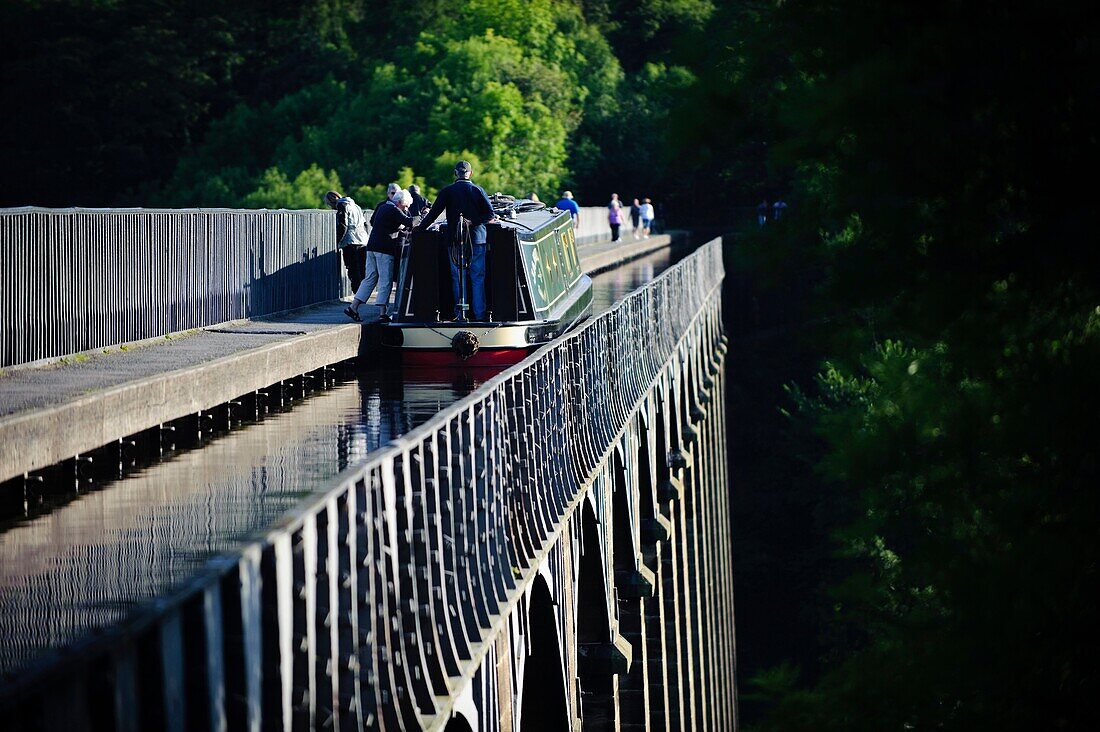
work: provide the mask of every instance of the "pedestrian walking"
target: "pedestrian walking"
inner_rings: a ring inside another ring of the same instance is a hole
[[[782,200],[776,200],[773,204],[773,221],[778,222],[787,208],[787,204]]]
[[[654,217],[654,208],[649,198],[645,198],[640,208],[641,223],[643,238],[649,238]]]
[[[766,200],[762,200],[757,207],[758,223],[760,227],[766,226],[765,225],[767,221],[767,216],[769,208],[768,202]]]
[[[632,229],[633,237],[635,240],[639,239],[639,234],[641,211],[641,206],[638,198],[634,198],[630,210],[630,216],[632,224]]]
[[[617,242],[620,238],[620,227],[622,223],[622,206],[617,193],[613,193],[608,207],[609,215],[609,223],[611,230],[612,237],[611,242]]]
[[[575,228],[578,224],[579,218],[579,206],[573,199],[573,195],[571,191],[567,190],[562,193],[562,198],[555,204],[555,208],[564,211],[568,211],[571,215]]]

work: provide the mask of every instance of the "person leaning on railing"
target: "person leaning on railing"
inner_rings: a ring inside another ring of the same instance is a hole
[[[374,222],[367,245],[366,275],[356,292],[352,304],[344,311],[346,315],[357,322],[361,320],[358,310],[360,305],[366,302],[377,284],[375,304],[380,307],[380,322],[388,322],[390,318],[387,311],[393,284],[394,263],[400,251],[399,231],[403,228],[412,229],[415,220],[408,213],[413,200],[412,196],[407,190],[399,189],[385,202],[379,206],[372,218]]]
[[[365,217],[362,210],[351,197],[344,197],[336,191],[329,191],[325,196],[325,202],[337,212],[337,247],[341,252],[352,290],[357,290],[365,276],[367,234],[365,226]]]
[[[395,193],[402,189],[399,184],[390,182],[387,187],[386,199],[378,203],[375,207],[369,222],[371,227],[375,226],[377,213],[387,202],[391,201]]]
[[[431,203],[421,195],[421,191],[418,185],[413,184],[408,187],[408,191],[412,196],[413,201],[409,212],[414,218],[423,216],[431,207]]]

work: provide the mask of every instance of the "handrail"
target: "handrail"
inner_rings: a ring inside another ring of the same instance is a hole
[[[712,348],[721,332],[719,287],[724,276],[720,241],[715,239],[596,317],[483,384],[476,392],[442,410],[433,418],[333,478],[317,495],[303,502],[274,525],[230,555],[217,558],[183,587],[159,600],[130,623],[39,662],[0,692],[0,707],[70,675],[93,658],[127,659],[115,648],[178,632],[180,614],[215,594],[223,615],[203,621],[220,623],[228,615],[260,626],[242,631],[241,646],[225,649],[255,664],[262,655],[265,667],[254,673],[271,674],[266,654],[286,654],[281,642],[257,645],[256,636],[282,638],[301,624],[297,602],[338,601],[325,611],[340,619],[339,652],[358,659],[351,669],[340,664],[340,690],[362,689],[355,708],[411,722],[417,718],[416,704],[431,705],[430,679],[445,673],[442,647],[435,647],[433,657],[416,657],[421,636],[446,633],[449,646],[464,647],[467,659],[493,618],[538,569],[534,562],[553,537],[555,527],[605,459],[621,430],[668,365],[685,356],[685,338]],[[232,574],[265,579],[255,593],[223,598],[221,589]],[[429,670],[411,678],[407,670],[418,663]],[[402,653],[401,669],[393,669],[393,653]],[[329,528],[334,522],[341,533],[331,542]]]
[[[329,210],[255,211],[225,209],[52,209],[24,207],[0,210],[0,367],[22,364],[153,338],[243,318],[266,315],[340,297],[344,287],[335,244],[335,213]]]

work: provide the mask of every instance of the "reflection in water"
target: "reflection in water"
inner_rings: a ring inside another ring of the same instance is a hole
[[[68,645],[94,629],[113,625],[143,602],[178,587],[214,556],[231,550],[285,513],[303,496],[324,489],[341,470],[422,423],[490,378],[495,371],[480,368],[477,373],[440,370],[403,374],[401,368],[378,363],[364,365],[350,380],[309,396],[288,412],[276,413],[217,437],[197,449],[177,454],[61,505],[50,513],[8,527],[0,535],[0,673],[12,673],[48,649]],[[666,250],[594,278],[594,311],[598,313],[669,266],[671,256]]]
[[[593,300],[593,311],[597,313],[606,310],[626,294],[650,281],[669,264],[667,251],[636,260],[631,266],[618,268],[599,275],[594,278]]]
[[[188,579],[209,558],[234,548],[252,533],[276,520],[304,495],[321,489],[343,468],[424,421],[474,388],[474,381],[402,383],[398,375],[382,368],[360,372],[358,378],[307,398],[292,409],[220,436],[196,450],[182,453],[87,494],[43,517],[9,528],[0,538],[0,672],[13,670],[48,647],[68,644],[90,629],[116,623],[139,601],[160,595]]]

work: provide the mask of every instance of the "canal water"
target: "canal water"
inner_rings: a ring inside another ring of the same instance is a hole
[[[490,378],[496,371],[425,371],[412,378],[398,367],[370,363],[335,373],[334,382],[294,402],[289,408],[216,434],[194,449],[171,451],[120,479],[95,485],[22,517],[0,517],[0,676],[10,677],[49,649],[64,647],[95,631],[118,623],[140,605],[181,585],[212,557],[230,551],[274,521],[304,497],[322,489],[344,468],[422,423]],[[601,312],[684,256],[686,248],[678,247],[639,259],[594,277],[594,313]]]

